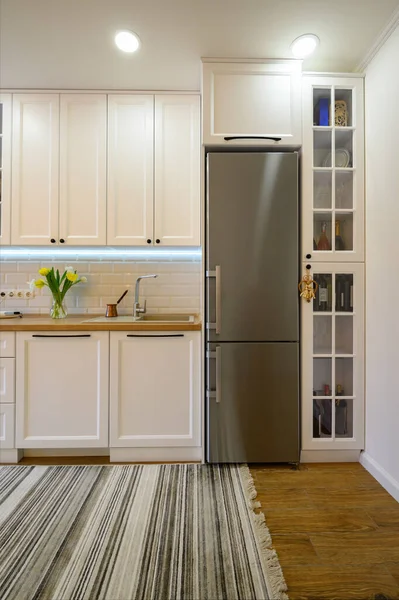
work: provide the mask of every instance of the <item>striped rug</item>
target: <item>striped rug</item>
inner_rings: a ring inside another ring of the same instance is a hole
[[[286,599],[284,579],[262,515],[254,513],[256,492],[247,466],[160,465],[128,466],[55,466],[48,467],[0,466],[0,600],[100,600],[185,600]]]

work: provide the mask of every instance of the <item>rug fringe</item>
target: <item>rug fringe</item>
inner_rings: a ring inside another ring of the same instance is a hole
[[[261,556],[270,586],[271,600],[289,600],[287,593],[287,587],[279,561],[277,553],[272,547],[272,539],[266,523],[265,515],[261,512],[255,514],[254,509],[261,507],[261,503],[256,500],[257,494],[253,478],[250,472],[248,465],[240,465],[240,474],[248,499],[248,505],[251,511],[252,519],[261,551]]]

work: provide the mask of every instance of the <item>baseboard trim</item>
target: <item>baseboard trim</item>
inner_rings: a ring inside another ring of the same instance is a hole
[[[190,448],[186,447],[173,447],[167,448],[163,447],[161,448],[110,448],[110,461],[113,462],[197,462],[202,460],[202,447],[194,447]]]
[[[17,464],[23,457],[23,452],[22,450],[12,449],[0,449],[0,463]]]
[[[359,462],[360,450],[302,450],[300,460],[301,463],[325,463],[329,462],[333,463],[346,462]]]
[[[366,451],[362,451],[360,458],[360,462],[365,469],[380,483],[397,502],[399,502],[399,482],[394,479],[379,463],[377,463]]]
[[[71,456],[71,457],[94,456],[109,456],[110,453],[108,448],[81,448],[61,449],[57,448],[55,449],[24,449],[22,454],[26,457],[66,457]]]

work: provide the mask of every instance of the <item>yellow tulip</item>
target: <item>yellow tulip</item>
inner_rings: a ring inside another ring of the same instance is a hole
[[[43,268],[39,269],[39,274],[43,276],[46,276],[50,271],[50,269],[48,268]]]
[[[68,272],[67,271],[66,278],[73,283],[77,282],[78,276],[76,273]]]
[[[37,279],[34,283],[37,288],[41,288],[45,286],[45,282],[41,279]]]

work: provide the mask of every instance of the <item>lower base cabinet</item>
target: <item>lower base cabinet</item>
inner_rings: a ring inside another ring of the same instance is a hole
[[[63,448],[108,447],[109,333],[92,331],[82,332],[48,332],[33,333],[17,332],[16,367],[16,448]]]
[[[0,403],[0,459],[1,457],[1,450],[6,449],[10,449],[14,448],[14,442],[15,408],[15,404],[4,404]]]
[[[185,331],[183,332],[110,332],[110,446],[117,448],[201,447],[201,400],[200,367],[201,333]]]

